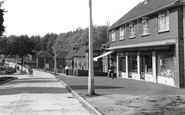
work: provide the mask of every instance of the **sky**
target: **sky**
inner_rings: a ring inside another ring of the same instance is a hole
[[[3,7],[7,12],[5,13],[4,18],[4,25],[6,28],[6,30],[4,34],[7,36],[12,35],[29,35],[27,36],[38,35],[43,36],[48,33],[54,33],[58,34],[76,30],[78,28],[85,28],[89,26],[89,0],[5,0]],[[124,15],[135,6],[140,2],[145,1],[143,0],[92,0],[92,15],[93,25],[99,26],[103,25],[107,25],[108,21],[111,25]]]

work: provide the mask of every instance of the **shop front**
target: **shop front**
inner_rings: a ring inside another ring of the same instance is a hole
[[[162,49],[159,47],[152,47],[154,48],[149,48],[146,50],[141,50],[141,48],[136,51],[131,51],[127,50],[127,51],[122,50],[117,51],[117,60],[116,60],[118,67],[116,72],[120,74],[116,77],[119,77],[129,79],[141,80],[151,82],[155,82],[172,86],[176,85],[174,83],[174,53],[175,55],[174,46],[173,48],[169,47],[163,47],[163,49]]]

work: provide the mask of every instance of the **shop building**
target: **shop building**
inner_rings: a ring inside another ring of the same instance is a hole
[[[139,80],[151,82],[159,83],[176,87],[181,88],[185,88],[184,65],[184,37],[185,29],[184,31],[185,23],[185,4],[183,0],[145,0],[137,5],[126,14],[113,24],[108,30],[110,47],[106,49],[114,52],[111,55],[111,59],[115,62],[117,77],[122,77],[122,78]]]

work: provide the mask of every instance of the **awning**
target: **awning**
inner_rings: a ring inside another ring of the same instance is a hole
[[[94,61],[98,61],[98,59],[108,55],[112,53],[114,51],[109,51],[99,56],[93,58]]]
[[[168,40],[154,41],[141,43],[133,44],[124,45],[118,46],[114,46],[106,49],[109,50],[114,50],[128,48],[132,48],[147,47],[158,46],[173,45],[177,42],[176,41],[175,39],[166,39]]]

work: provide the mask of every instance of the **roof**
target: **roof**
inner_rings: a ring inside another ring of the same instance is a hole
[[[36,55],[37,57],[43,53],[43,51],[41,50],[37,52]]]
[[[93,50],[100,50],[101,49],[103,44],[105,44],[110,40],[108,39],[100,39],[96,40],[93,44]]]
[[[38,57],[42,57],[41,58],[43,57],[52,58],[54,57],[48,52],[41,51],[37,52],[36,56]]]
[[[125,15],[122,17],[112,25],[109,29],[109,30],[120,26],[124,24],[132,21],[145,16],[149,15],[153,13],[155,13],[166,8],[169,8],[176,5],[180,5],[180,4],[176,4],[176,3],[180,3],[179,1],[181,0],[146,0],[142,2],[141,2],[132,9]],[[147,1],[149,2],[146,2]],[[182,2],[181,4],[182,5]]]
[[[57,56],[56,58],[65,58],[69,52],[67,51],[61,51]]]
[[[66,56],[65,58],[68,59],[72,58],[74,54],[74,52],[73,51],[69,51],[69,52]]]
[[[85,51],[86,51],[88,47],[87,46],[83,46],[76,52],[75,53],[73,56],[76,57],[81,57],[85,56]]]

